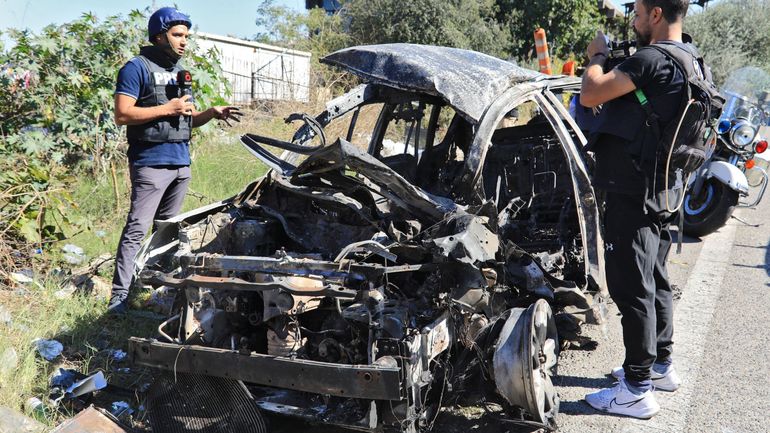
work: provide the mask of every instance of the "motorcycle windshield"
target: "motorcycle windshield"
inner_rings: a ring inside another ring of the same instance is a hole
[[[758,67],[743,67],[732,72],[725,82],[722,92],[726,99],[721,118],[723,120],[729,120],[741,118],[748,120],[752,124],[759,128],[768,126],[770,103],[770,74]]]

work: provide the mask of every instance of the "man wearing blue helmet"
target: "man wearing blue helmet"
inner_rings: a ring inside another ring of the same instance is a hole
[[[196,110],[191,92],[182,92],[182,83],[177,83],[178,74],[185,69],[178,63],[187,48],[188,33],[192,25],[190,18],[174,8],[164,7],[152,14],[148,23],[148,38],[152,45],[140,48],[140,54],[122,67],[118,75],[114,101],[116,124],[127,126],[129,168],[132,187],[130,211],[119,242],[111,297],[108,311],[112,313],[126,312],[129,289],[132,282],[135,255],[153,219],[165,219],[175,216],[180,209],[190,180],[190,162],[189,145],[192,128],[200,126],[215,118],[227,122],[229,118],[237,121],[240,114],[236,107],[224,106],[213,107],[201,112]]]

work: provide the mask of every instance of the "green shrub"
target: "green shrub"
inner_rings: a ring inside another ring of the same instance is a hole
[[[770,32],[770,0],[733,0],[720,2],[708,7],[702,12],[686,17],[684,30],[691,34],[701,53],[712,69],[715,81],[719,86],[723,85],[731,72],[745,66],[756,66],[770,72],[770,46],[767,42],[767,37]]]

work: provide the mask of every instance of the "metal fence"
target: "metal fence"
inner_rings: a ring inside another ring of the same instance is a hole
[[[207,49],[215,48],[219,54],[219,59],[231,89],[230,103],[249,104],[267,100],[288,100],[307,101],[309,97],[310,53],[303,52],[227,37],[202,33],[198,33],[200,45]]]
[[[272,76],[264,72],[268,68],[269,63],[247,75],[231,71],[223,71],[231,85],[232,93],[231,100],[235,103],[247,104],[261,100],[306,100],[309,90],[309,86],[292,80],[293,73],[289,73],[284,64],[283,57],[279,57],[281,65],[281,73],[277,76]]]

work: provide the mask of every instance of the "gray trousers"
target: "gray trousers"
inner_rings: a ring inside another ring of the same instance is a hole
[[[128,295],[133,276],[135,257],[147,232],[154,220],[162,220],[175,216],[181,208],[191,177],[190,166],[174,167],[136,167],[132,165],[130,169],[131,187],[131,202],[127,220],[120,239],[116,256],[116,263],[112,286],[112,298],[125,299]]]

